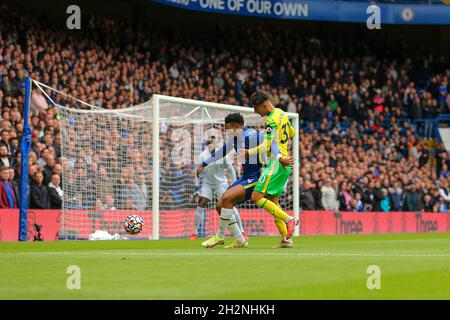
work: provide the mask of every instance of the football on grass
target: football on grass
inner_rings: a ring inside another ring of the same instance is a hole
[[[142,218],[140,216],[136,215],[129,215],[124,222],[124,228],[126,232],[132,235],[134,235],[138,234],[142,231],[144,223]]]

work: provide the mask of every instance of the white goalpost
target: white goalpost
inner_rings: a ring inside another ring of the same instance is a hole
[[[160,118],[160,106],[180,105],[193,108],[183,117],[188,124],[193,121],[188,120],[203,107],[206,112],[210,124],[217,123],[223,124],[225,116],[229,113],[241,113],[244,117],[246,127],[260,127],[264,123],[263,119],[254,113],[252,108],[222,104],[160,95],[155,94],[152,99],[153,105],[153,118],[156,122],[166,118]],[[159,208],[160,210],[159,201],[160,197],[159,190],[160,183],[159,178],[159,150],[160,132],[155,125],[153,128],[153,143],[155,147],[153,150],[153,155],[155,167],[153,173],[153,204],[152,208],[153,214],[153,239],[159,239],[159,225],[160,221]],[[288,183],[292,184],[292,208],[287,208],[292,211],[297,220],[299,217],[299,138],[296,136],[292,141],[292,151],[295,156],[295,162],[293,168],[291,181]],[[299,131],[299,114],[287,113],[296,131],[296,135]],[[295,235],[299,236],[299,226],[296,227]],[[253,210],[257,210],[263,214],[267,214],[263,210],[259,210],[254,207]],[[252,236],[252,231],[248,233]],[[196,165],[200,164],[197,160]]]
[[[136,239],[185,238],[193,232],[196,204],[193,200],[193,195],[201,182],[196,179],[195,168],[201,163],[200,155],[205,149],[205,143],[211,135],[215,137],[215,148],[219,148],[225,137],[224,120],[229,113],[238,112],[244,116],[245,126],[257,130],[263,128],[264,120],[251,108],[199,101],[154,94],[151,100],[143,104],[122,109],[106,110],[69,96],[62,92],[34,81],[35,90],[40,90],[57,112],[62,135],[61,162],[63,168],[62,187],[64,192],[59,235],[59,239],[87,239],[90,234],[98,230],[126,235],[122,227],[123,220],[130,214],[140,215],[144,220],[144,227],[141,234],[127,237]],[[238,205],[245,231],[251,236],[278,234],[272,216],[248,201]],[[290,151],[296,157],[293,171],[280,202],[284,209],[299,218],[299,139],[297,135],[292,141]],[[200,231],[200,236],[211,236],[216,230],[220,219],[214,208],[218,198],[214,195],[207,207]],[[298,114],[287,113],[298,135],[299,125]],[[238,179],[242,174],[240,165],[234,161],[234,168]],[[236,153],[229,156],[236,157]],[[297,225],[296,236],[299,231]]]

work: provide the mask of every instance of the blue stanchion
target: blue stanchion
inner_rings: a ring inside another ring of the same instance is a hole
[[[18,241],[27,241],[27,221],[28,203],[29,187],[28,164],[29,155],[32,141],[32,137],[31,130],[29,126],[29,113],[31,90],[31,81],[30,77],[27,77],[26,81],[25,102],[23,110],[23,115],[24,123],[23,134],[21,144],[21,164],[20,187],[20,199],[19,230]]]

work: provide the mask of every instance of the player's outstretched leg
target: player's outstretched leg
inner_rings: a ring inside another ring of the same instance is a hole
[[[287,230],[286,223],[282,220],[277,217],[274,216],[274,221],[280,234],[282,238],[280,242],[272,248],[291,248],[293,247],[293,243],[291,239],[286,239],[287,234]]]
[[[237,225],[239,228],[242,234],[246,241],[247,239],[248,241],[248,236],[247,236],[243,227],[243,224],[241,219],[240,214],[237,208],[235,207],[233,207],[233,212],[236,219]]]
[[[235,216],[233,215],[230,220],[229,228],[234,239],[236,239],[231,245],[225,246],[226,249],[233,248],[243,248],[248,246],[248,242],[247,241],[244,237],[238,224]]]
[[[285,240],[289,240],[293,234],[296,224],[298,223],[295,218],[289,215],[278,206],[278,199],[281,195],[291,172],[291,168],[282,166],[278,160],[270,160],[269,164],[261,175],[251,195],[252,201],[260,208],[265,210],[272,215],[280,219],[286,223],[287,233]]]
[[[274,221],[280,234],[282,239],[281,239],[280,243],[279,243],[272,248],[291,248],[293,247],[293,243],[292,239],[286,239],[287,235],[287,228],[286,223],[282,220],[275,216],[274,217]],[[279,203],[276,204],[280,207]]]
[[[214,236],[202,243],[202,247],[211,248],[224,243],[225,234],[228,227],[231,223],[230,229],[234,237],[237,241],[241,243],[245,243],[246,241],[236,223],[234,223],[236,219],[233,212],[234,204],[245,199],[245,189],[240,185],[236,185],[227,190],[218,201],[216,209],[220,214],[220,221],[219,228],[217,232]]]
[[[239,213],[234,206],[240,201],[244,200],[246,193],[245,188],[241,185],[235,185],[226,191],[222,196],[218,204],[221,208],[220,207],[221,217],[225,209],[227,213],[229,209],[233,210],[229,220],[227,225],[221,219],[221,223],[218,234],[219,237],[224,236],[228,226],[232,234],[235,239],[240,243],[244,243],[246,240],[242,233],[242,230],[239,226],[237,222],[240,217]]]
[[[254,190],[252,194],[252,201],[260,208],[265,210],[272,215],[277,218],[285,222],[287,229],[286,240],[290,239],[295,229],[297,222],[293,217],[289,215],[280,208],[277,203],[272,201],[270,196],[266,196],[266,195],[258,191]]]

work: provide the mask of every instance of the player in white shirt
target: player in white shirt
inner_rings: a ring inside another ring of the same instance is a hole
[[[194,240],[198,239],[198,229],[203,220],[207,205],[213,198],[214,193],[219,200],[228,187],[228,180],[225,174],[224,170],[226,167],[230,180],[235,181],[236,179],[236,174],[232,165],[232,160],[231,162],[227,156],[207,166],[204,171],[200,179],[200,183],[198,189],[194,195],[194,199],[198,198],[198,203],[195,216],[193,233],[189,239]],[[215,140],[215,136],[211,136],[207,141],[205,150],[201,153],[200,157],[202,162],[211,157],[211,154],[214,150],[217,144]],[[245,238],[247,238],[244,232],[242,223],[239,212],[236,208],[233,208],[233,213],[237,221],[239,227]]]

